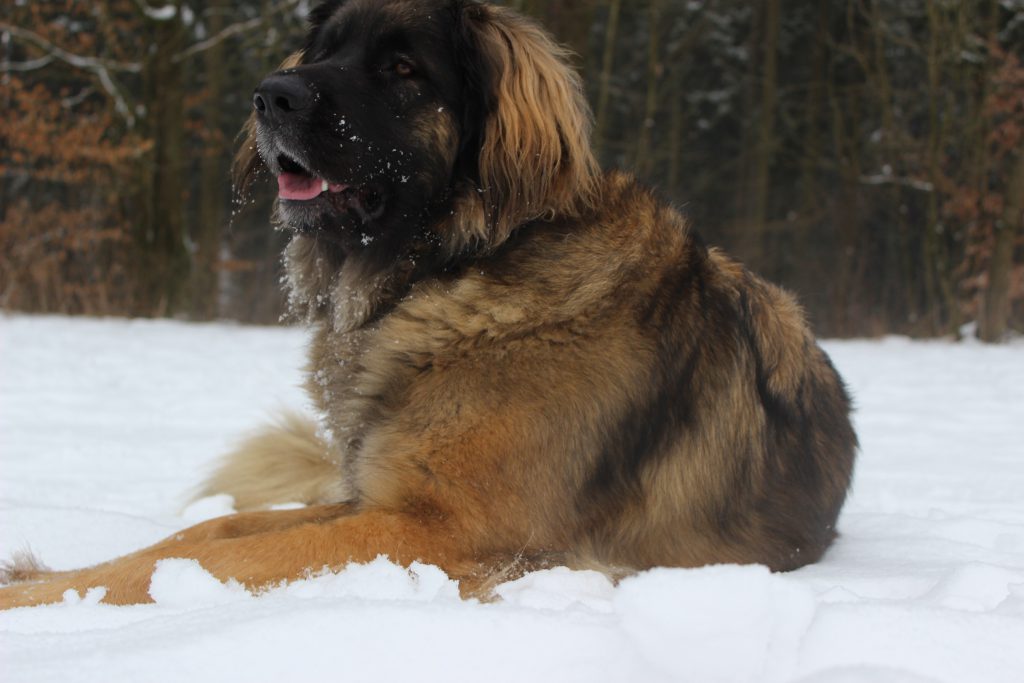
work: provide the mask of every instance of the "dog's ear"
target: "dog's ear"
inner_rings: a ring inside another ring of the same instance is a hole
[[[232,177],[236,194],[241,195],[250,185],[264,165],[258,149],[256,114],[251,112],[238,136],[242,141],[235,156],[232,167]],[[293,68],[301,63],[304,53],[300,51],[291,55],[282,62],[278,70]]]
[[[502,243],[517,226],[535,219],[577,214],[593,204],[599,170],[589,143],[593,118],[583,93],[581,79],[568,63],[569,53],[533,22],[502,7],[468,2],[460,6],[460,36],[463,68],[475,111],[485,119],[478,133],[477,177],[488,234],[475,236],[492,248]]]

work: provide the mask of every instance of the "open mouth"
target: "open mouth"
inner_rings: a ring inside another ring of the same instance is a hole
[[[335,193],[340,193],[348,189],[348,185],[334,184],[309,172],[295,161],[284,155],[279,155],[277,159],[280,170],[278,177],[279,198],[284,200],[297,201],[306,201],[311,200],[326,192]]]
[[[309,171],[293,159],[283,154],[276,159],[280,171],[277,177],[280,200],[307,202],[325,195],[336,209],[353,211],[365,222],[379,217],[383,211],[383,198],[381,192],[369,185],[357,186],[345,184],[333,183]]]

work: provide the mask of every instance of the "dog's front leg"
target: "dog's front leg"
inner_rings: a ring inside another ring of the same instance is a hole
[[[100,585],[107,589],[103,601],[114,604],[150,603],[149,582],[157,560],[172,558],[194,559],[221,581],[235,579],[253,591],[296,579],[325,568],[337,569],[349,562],[368,562],[382,553],[405,566],[417,560],[439,565],[455,576],[472,571],[471,552],[457,541],[464,537],[445,522],[397,512],[373,511],[350,514],[347,506],[324,506],[302,510],[233,515],[197,525],[144,550],[92,568],[58,574],[30,583],[17,584],[0,589],[0,609],[58,602],[69,588],[81,592]]]

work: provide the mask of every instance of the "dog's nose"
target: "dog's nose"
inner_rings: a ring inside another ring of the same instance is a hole
[[[295,74],[274,74],[263,80],[256,89],[253,98],[253,105],[256,112],[261,116],[271,120],[279,120],[292,114],[308,109],[313,99],[313,94],[303,78]]]

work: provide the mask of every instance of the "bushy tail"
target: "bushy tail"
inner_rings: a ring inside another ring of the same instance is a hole
[[[34,556],[28,549],[14,552],[11,559],[0,563],[0,585],[34,581],[53,573]]]
[[[264,509],[277,504],[294,503],[321,504],[345,501],[347,492],[340,466],[330,458],[329,447],[318,434],[316,423],[308,418],[289,413],[283,415],[277,422],[248,437],[234,450],[225,456],[222,462],[197,492],[194,499],[220,494],[233,495],[237,511]]]

